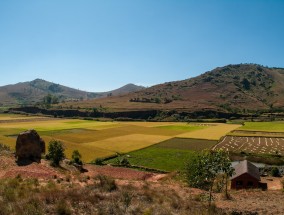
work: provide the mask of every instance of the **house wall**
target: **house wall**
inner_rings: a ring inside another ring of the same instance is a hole
[[[259,186],[259,181],[247,173],[245,173],[231,180],[231,189],[243,189],[254,188],[258,188]],[[240,183],[238,182],[242,182],[242,186]]]

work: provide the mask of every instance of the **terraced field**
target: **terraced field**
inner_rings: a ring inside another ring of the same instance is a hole
[[[226,136],[212,149],[222,149],[228,151],[239,152],[243,152],[261,154],[278,154],[284,156],[284,138],[272,137],[250,137],[230,136]]]

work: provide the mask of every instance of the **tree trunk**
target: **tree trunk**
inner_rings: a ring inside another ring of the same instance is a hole
[[[226,199],[228,199],[228,188],[227,190],[228,184],[228,176],[226,173],[226,183],[225,187],[226,185],[225,190]]]

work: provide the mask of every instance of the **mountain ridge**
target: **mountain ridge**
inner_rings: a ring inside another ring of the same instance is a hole
[[[210,110],[228,112],[242,112],[264,110],[268,110],[274,108],[284,108],[284,68],[266,67],[256,64],[231,64],[226,66],[216,68],[206,72],[196,77],[183,80],[163,83],[138,91],[129,93],[122,96],[117,96],[87,101],[80,103],[80,107],[86,107],[103,106],[115,111],[132,110],[167,110],[190,111]]]
[[[58,97],[60,101],[80,100],[84,100],[96,98],[101,98],[105,97],[109,95],[120,95],[142,89],[144,89],[144,87],[132,84],[128,84],[121,87],[117,89],[106,92],[89,92],[69,87],[51,82],[47,81],[43,79],[38,78],[31,81],[21,82],[14,84],[9,84],[4,86],[0,86],[0,106],[6,106],[29,105],[34,105],[39,102],[41,102],[44,96],[51,94]]]

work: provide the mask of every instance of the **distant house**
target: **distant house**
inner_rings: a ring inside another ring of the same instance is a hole
[[[234,167],[235,169],[235,173],[231,178],[231,189],[242,189],[255,188],[259,188],[260,184],[260,174],[258,168],[247,160],[243,160],[245,161],[242,161]]]

